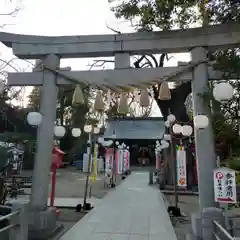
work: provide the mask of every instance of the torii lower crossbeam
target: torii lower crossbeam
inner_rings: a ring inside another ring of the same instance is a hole
[[[168,76],[177,72],[184,70],[184,67],[165,67],[161,68],[154,68],[132,69],[133,68],[125,69],[106,70],[86,71],[60,71],[63,75],[68,76],[75,79],[79,81],[79,83],[84,82],[91,85],[96,86],[106,85],[113,86],[117,86],[115,85],[126,87],[129,85],[139,85],[144,82],[149,84],[153,81],[164,81],[164,77]],[[11,73],[8,74],[8,84],[12,86],[37,86],[43,84],[43,71],[37,72]],[[177,81],[192,81],[192,72],[185,72],[182,74],[180,74],[176,77],[169,80],[170,82]],[[210,80],[218,80],[222,78],[222,73],[218,71],[214,71],[212,67],[208,67],[208,75]],[[58,85],[62,85],[73,84],[64,77],[59,75],[56,82]]]

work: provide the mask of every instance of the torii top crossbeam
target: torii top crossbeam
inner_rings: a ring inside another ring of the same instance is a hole
[[[67,36],[51,37],[13,34],[1,32],[0,35],[0,41],[8,47],[12,47],[14,55],[20,58],[29,59],[39,59],[48,54],[56,54],[62,58],[104,57],[111,56],[118,52],[127,52],[132,55],[144,54],[151,53],[151,54],[164,52],[171,53],[187,52],[194,47],[208,47],[209,50],[215,50],[220,48],[235,47],[240,43],[240,24],[224,24],[183,30],[174,30],[155,32],[145,32],[125,34],[109,35],[96,35],[74,36]]]

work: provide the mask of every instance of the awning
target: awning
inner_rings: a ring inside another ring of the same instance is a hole
[[[107,122],[106,130],[103,137],[106,139],[112,139],[112,135],[114,131],[116,135],[116,139],[151,139],[153,140],[162,139],[163,135],[165,132],[165,127],[163,118],[139,118],[141,117],[134,118],[130,117],[132,118],[123,118],[111,120]]]

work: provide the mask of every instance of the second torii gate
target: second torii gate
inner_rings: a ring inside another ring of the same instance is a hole
[[[49,212],[47,208],[49,178],[48,174],[50,169],[54,122],[56,117],[56,106],[58,89],[58,85],[71,84],[66,78],[74,78],[81,82],[83,81],[96,86],[124,86],[135,85],[139,86],[143,83],[147,83],[167,81],[192,81],[192,90],[194,115],[199,114],[210,116],[209,108],[204,102],[201,96],[208,88],[208,79],[221,79],[221,73],[215,71],[207,65],[207,51],[212,51],[219,49],[239,46],[240,38],[240,29],[238,25],[219,25],[183,30],[177,30],[158,32],[111,35],[51,37],[19,35],[4,33],[0,33],[0,42],[13,49],[13,54],[22,59],[40,59],[45,67],[41,70],[29,73],[9,73],[8,80],[9,85],[16,86],[42,86],[41,95],[40,111],[43,116],[42,122],[38,129],[37,146],[31,200],[31,206],[33,213],[32,223],[36,229],[42,230],[54,227],[54,223],[50,221]],[[211,123],[206,129],[195,131],[196,150],[199,169],[199,179],[200,201],[201,208],[214,205],[212,171],[215,167],[215,152]],[[192,60],[186,71],[186,66],[145,69],[130,69],[130,56],[140,54],[155,54],[164,52],[171,53],[187,52],[191,50]],[[60,58],[104,57],[115,56],[115,70],[85,71],[60,71]]]

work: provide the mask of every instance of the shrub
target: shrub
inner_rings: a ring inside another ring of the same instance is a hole
[[[228,162],[228,167],[236,171],[240,171],[240,160],[238,159],[233,159]]]
[[[240,174],[237,174],[236,172],[236,184],[239,185],[240,183]]]

